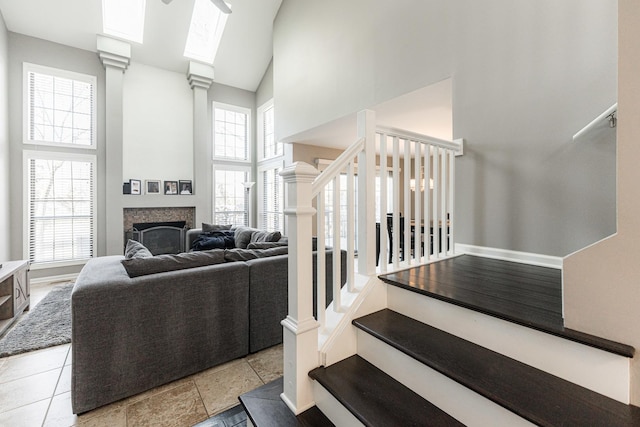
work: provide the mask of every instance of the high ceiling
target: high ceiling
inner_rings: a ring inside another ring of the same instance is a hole
[[[214,64],[215,82],[251,91],[256,90],[272,56],[272,24],[282,0],[227,0],[233,11],[228,20]],[[10,31],[27,35],[86,50],[96,51],[96,34],[102,34],[102,0],[0,0],[0,10]],[[132,43],[132,61],[138,62],[168,70],[186,73],[188,60],[182,56],[190,23],[194,0],[175,0],[166,6],[161,0],[147,0],[143,44]]]

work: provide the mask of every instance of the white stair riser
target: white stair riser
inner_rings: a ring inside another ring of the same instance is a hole
[[[330,393],[321,385],[317,381],[313,381],[313,385],[312,387],[316,405],[329,420],[337,427],[364,427],[364,425],[348,410]]]
[[[478,426],[505,427],[534,426],[531,423],[499,405],[491,401],[410,357],[363,331],[358,330],[358,355],[365,359],[433,404],[469,427]]]
[[[393,286],[388,286],[388,305],[390,309],[504,355],[629,405],[629,385],[630,363],[628,358],[594,348],[525,327]]]

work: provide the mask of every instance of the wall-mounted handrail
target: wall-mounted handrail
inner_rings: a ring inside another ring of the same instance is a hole
[[[572,136],[574,141],[584,134],[588,132],[600,122],[606,118],[616,113],[618,104],[615,103],[605,111],[598,116]]]

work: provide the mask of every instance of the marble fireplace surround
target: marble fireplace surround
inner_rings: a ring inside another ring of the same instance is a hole
[[[131,231],[134,224],[141,223],[162,222],[185,221],[187,229],[194,228],[195,220],[195,207],[152,207],[148,208],[123,208],[123,232]]]

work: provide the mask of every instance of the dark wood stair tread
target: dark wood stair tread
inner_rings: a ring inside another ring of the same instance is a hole
[[[297,416],[293,414],[285,403],[281,400],[280,395],[283,391],[283,379],[282,377],[256,389],[244,394],[239,397],[240,402],[244,408],[247,415],[255,427],[334,427],[333,423],[315,406]]]
[[[640,426],[640,408],[624,404],[485,348],[390,310],[385,309],[353,321],[354,325],[433,369],[534,423],[545,426]]]
[[[464,426],[447,414],[359,356],[355,355],[328,367],[317,368],[309,373],[310,377],[316,380],[351,412],[358,419],[366,426]]]
[[[630,358],[634,357],[635,349],[631,346],[564,327],[562,313],[561,270],[469,255],[460,256],[379,276],[385,283],[488,315],[549,334]]]

